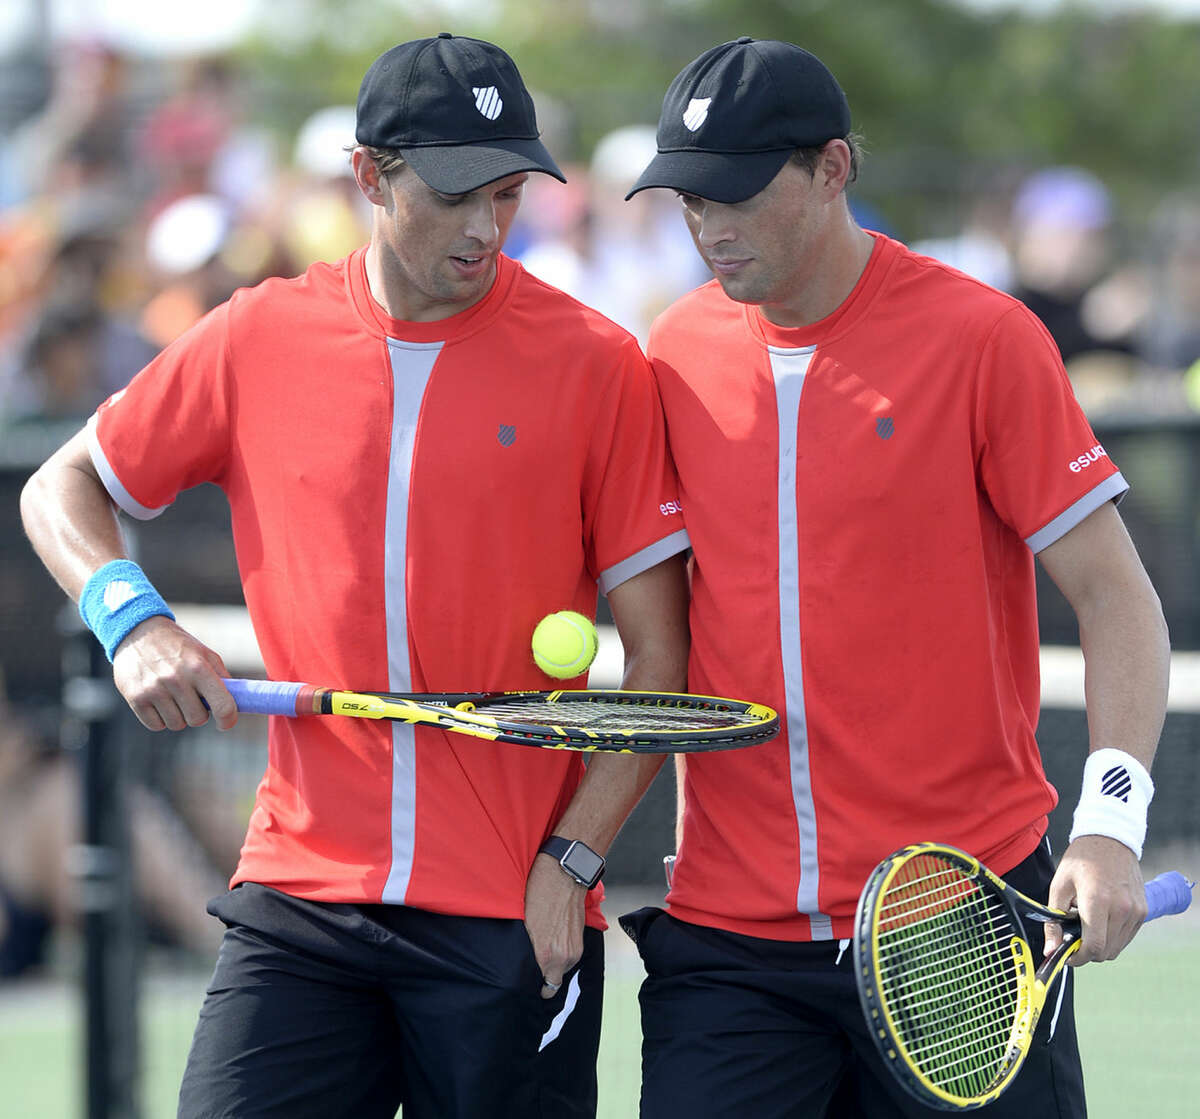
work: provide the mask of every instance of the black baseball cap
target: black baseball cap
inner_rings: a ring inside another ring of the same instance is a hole
[[[444,32],[435,37],[403,43],[385,52],[371,65],[362,82],[357,102],[355,135],[358,144],[396,150],[428,186],[443,193],[462,194],[512,174],[527,171],[542,171],[564,182],[565,177],[540,140],[533,102],[510,55],[491,43]]]
[[[657,153],[625,198],[647,188],[666,187],[722,203],[742,202],[767,186],[795,149],[818,146],[834,138],[844,138],[850,133],[850,111],[844,92],[826,66],[810,52],[787,42],[743,37],[708,50],[681,71],[667,90],[657,131]]]

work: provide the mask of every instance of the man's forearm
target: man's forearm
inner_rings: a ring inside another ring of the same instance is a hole
[[[586,774],[574,797],[555,827],[555,833],[569,839],[578,839],[600,854],[605,854],[622,826],[664,763],[665,755],[634,755],[597,752],[590,757]]]
[[[1117,748],[1133,756],[1149,770],[1153,761],[1164,722],[1170,669],[1169,639],[1156,596],[1149,595],[1144,602],[1137,598],[1111,602],[1080,618],[1080,640],[1085,662],[1085,699],[1088,718],[1090,749]]]

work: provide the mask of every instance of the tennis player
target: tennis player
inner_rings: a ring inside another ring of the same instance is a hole
[[[882,1068],[862,1020],[848,946],[858,894],[876,861],[908,842],[934,839],[967,849],[1029,894],[1082,913],[1082,962],[1115,958],[1146,914],[1138,863],[1152,787],[1148,773],[1164,718],[1169,651],[1160,605],[1115,508],[1127,485],[1078,408],[1056,349],[1040,322],[1017,301],[854,223],[845,194],[861,159],[844,92],[820,60],[792,44],[743,38],[708,50],[678,74],[664,98],[657,153],[632,190],[672,189],[713,281],[676,302],[654,324],[647,347],[660,387],[694,550],[689,688],[714,694],[754,694],[786,714],[786,734],[755,749],[687,758],[680,840],[667,911],[644,909],[622,920],[645,959],[642,1116],[883,1117],[924,1115]],[[1056,870],[1044,836],[1057,795],[1045,777],[1035,736],[1040,701],[1034,556],[1075,608],[1085,660],[1090,749],[1071,841]],[[1085,1115],[1069,983],[1062,984],[1017,1085],[986,1113],[1009,1117]]]
[[[538,689],[553,683],[534,666],[528,644],[538,619],[558,608],[594,615],[598,588],[606,593],[626,650],[626,687],[680,691],[687,671],[685,536],[654,377],[629,333],[529,275],[500,252],[531,172],[563,176],[539,138],[533,103],[511,58],[492,44],[445,34],[393,47],[368,69],[358,100],[353,172],[374,218],[369,243],[346,259],[237,293],[161,354],[38,471],[23,494],[24,520],[35,547],[109,651],[118,687],[147,728],[230,727],[236,718],[220,655],[181,629],[145,574],[127,558],[116,513],[153,518],[185,488],[210,481],[226,491],[246,602],[270,677],[390,691]],[[521,748],[393,722],[272,719],[268,760],[231,890],[209,906],[228,927],[182,1081],[180,1116],[340,1116],[430,1119],[594,1115],[603,964],[599,881],[605,849],[662,758],[598,757],[585,768],[577,753]]]

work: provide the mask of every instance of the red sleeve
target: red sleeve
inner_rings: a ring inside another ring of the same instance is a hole
[[[1000,318],[984,345],[980,366],[975,416],[976,455],[982,487],[997,514],[1037,551],[1053,542],[1100,505],[1123,494],[1128,486],[1098,441],[1076,399],[1055,344],[1043,326],[1029,310],[1018,304]]]
[[[608,392],[597,403],[584,482],[584,533],[591,572],[605,591],[687,547],[677,480],[667,447],[662,407],[652,372],[635,341],[630,337],[620,351],[621,367]]]
[[[142,518],[152,516],[171,503],[180,491],[203,482],[221,482],[227,465],[232,402],[228,333],[229,304],[216,308],[165,349],[124,388],[101,405],[92,422],[90,436],[93,458],[114,500],[131,515]]]

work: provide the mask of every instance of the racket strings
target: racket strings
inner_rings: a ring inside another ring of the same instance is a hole
[[[1003,902],[962,872],[929,858],[909,863],[880,904],[876,933],[881,993],[890,1010],[896,1032],[916,1067],[934,1084],[959,1096],[974,1096],[986,1091],[1002,1068],[1017,1011],[1020,981],[1011,943],[1018,933]]]
[[[660,702],[641,702],[610,699],[590,699],[567,702],[537,701],[507,701],[489,702],[478,707],[478,713],[494,719],[516,723],[559,727],[567,725],[585,730],[622,732],[641,731],[718,730],[744,726],[759,721],[750,713],[722,707]]]

